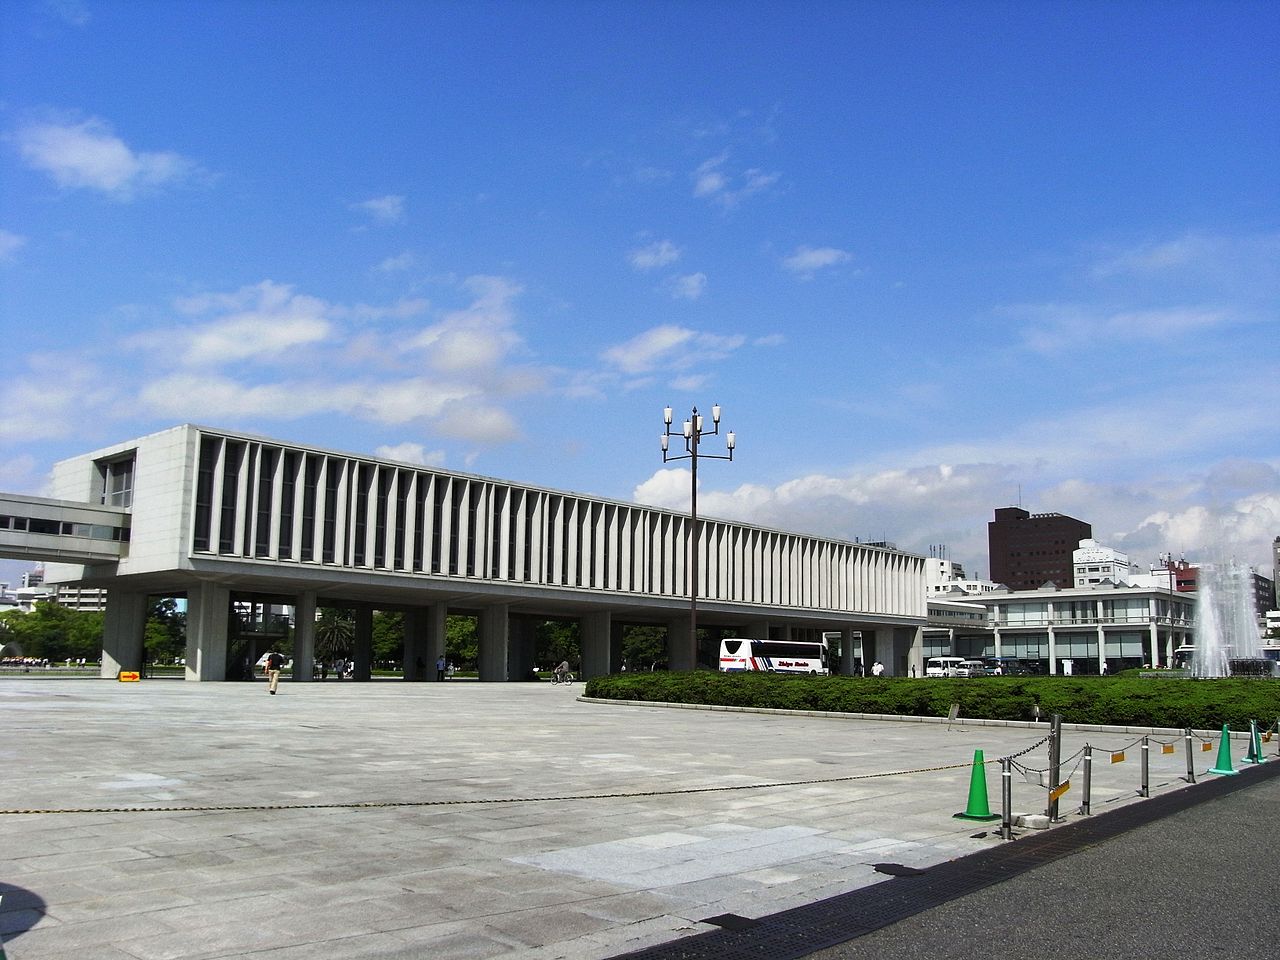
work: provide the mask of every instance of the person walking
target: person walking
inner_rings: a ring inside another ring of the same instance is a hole
[[[437,658],[436,665],[437,681],[444,681],[447,663],[445,657],[442,655]]]
[[[873,676],[878,677],[882,675],[884,671],[884,665],[878,660],[873,663],[872,672]]]
[[[276,695],[280,673],[284,663],[284,658],[282,654],[275,652],[271,652],[267,657],[264,667],[264,671],[268,679],[269,683],[268,691],[270,695]]]

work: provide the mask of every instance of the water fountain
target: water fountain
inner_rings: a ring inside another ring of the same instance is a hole
[[[1260,660],[1263,656],[1262,641],[1254,610],[1252,570],[1245,565],[1231,561],[1202,565],[1199,571],[1196,636],[1191,663],[1192,675],[1197,678],[1224,677],[1231,675],[1231,660]]]

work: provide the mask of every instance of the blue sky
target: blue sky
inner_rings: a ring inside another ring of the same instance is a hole
[[[986,524],[997,505],[1074,514],[1144,564],[1166,549],[1197,559],[1221,547],[1269,569],[1270,540],[1280,533],[1280,430],[1276,412],[1280,278],[1280,6],[1273,3],[655,2],[647,3],[119,2],[12,0],[0,8],[0,314],[6,352],[0,391],[0,490],[41,493],[56,460],[181,422],[194,422],[674,508],[688,507],[689,475],[660,462],[661,407],[721,406],[739,441],[736,460],[700,470],[702,512],[843,538],[888,539],[917,552],[941,543],[974,574],[987,573]]]

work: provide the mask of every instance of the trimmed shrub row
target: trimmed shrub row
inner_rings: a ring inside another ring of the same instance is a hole
[[[1125,677],[993,677],[958,679],[799,677],[765,673],[724,674],[702,671],[689,673],[620,674],[590,679],[585,688],[586,696],[608,699],[913,716],[946,717],[953,703],[960,704],[960,717],[978,719],[1030,720],[1037,704],[1043,718],[1058,712],[1065,722],[1218,730],[1225,722],[1232,730],[1247,730],[1252,719],[1264,730],[1280,717],[1280,682],[1264,679],[1223,679],[1203,680]]]

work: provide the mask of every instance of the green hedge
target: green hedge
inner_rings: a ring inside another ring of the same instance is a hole
[[[724,674],[701,671],[692,673],[621,674],[590,679],[585,688],[586,696],[608,699],[898,715],[946,717],[952,703],[959,703],[962,718],[1029,720],[1037,703],[1044,718],[1059,712],[1066,722],[1217,730],[1225,723],[1235,730],[1247,730],[1251,719],[1265,730],[1280,717],[1280,682],[1264,679],[1229,679],[1199,680],[1127,677],[993,677],[962,679],[796,677],[765,673]]]

